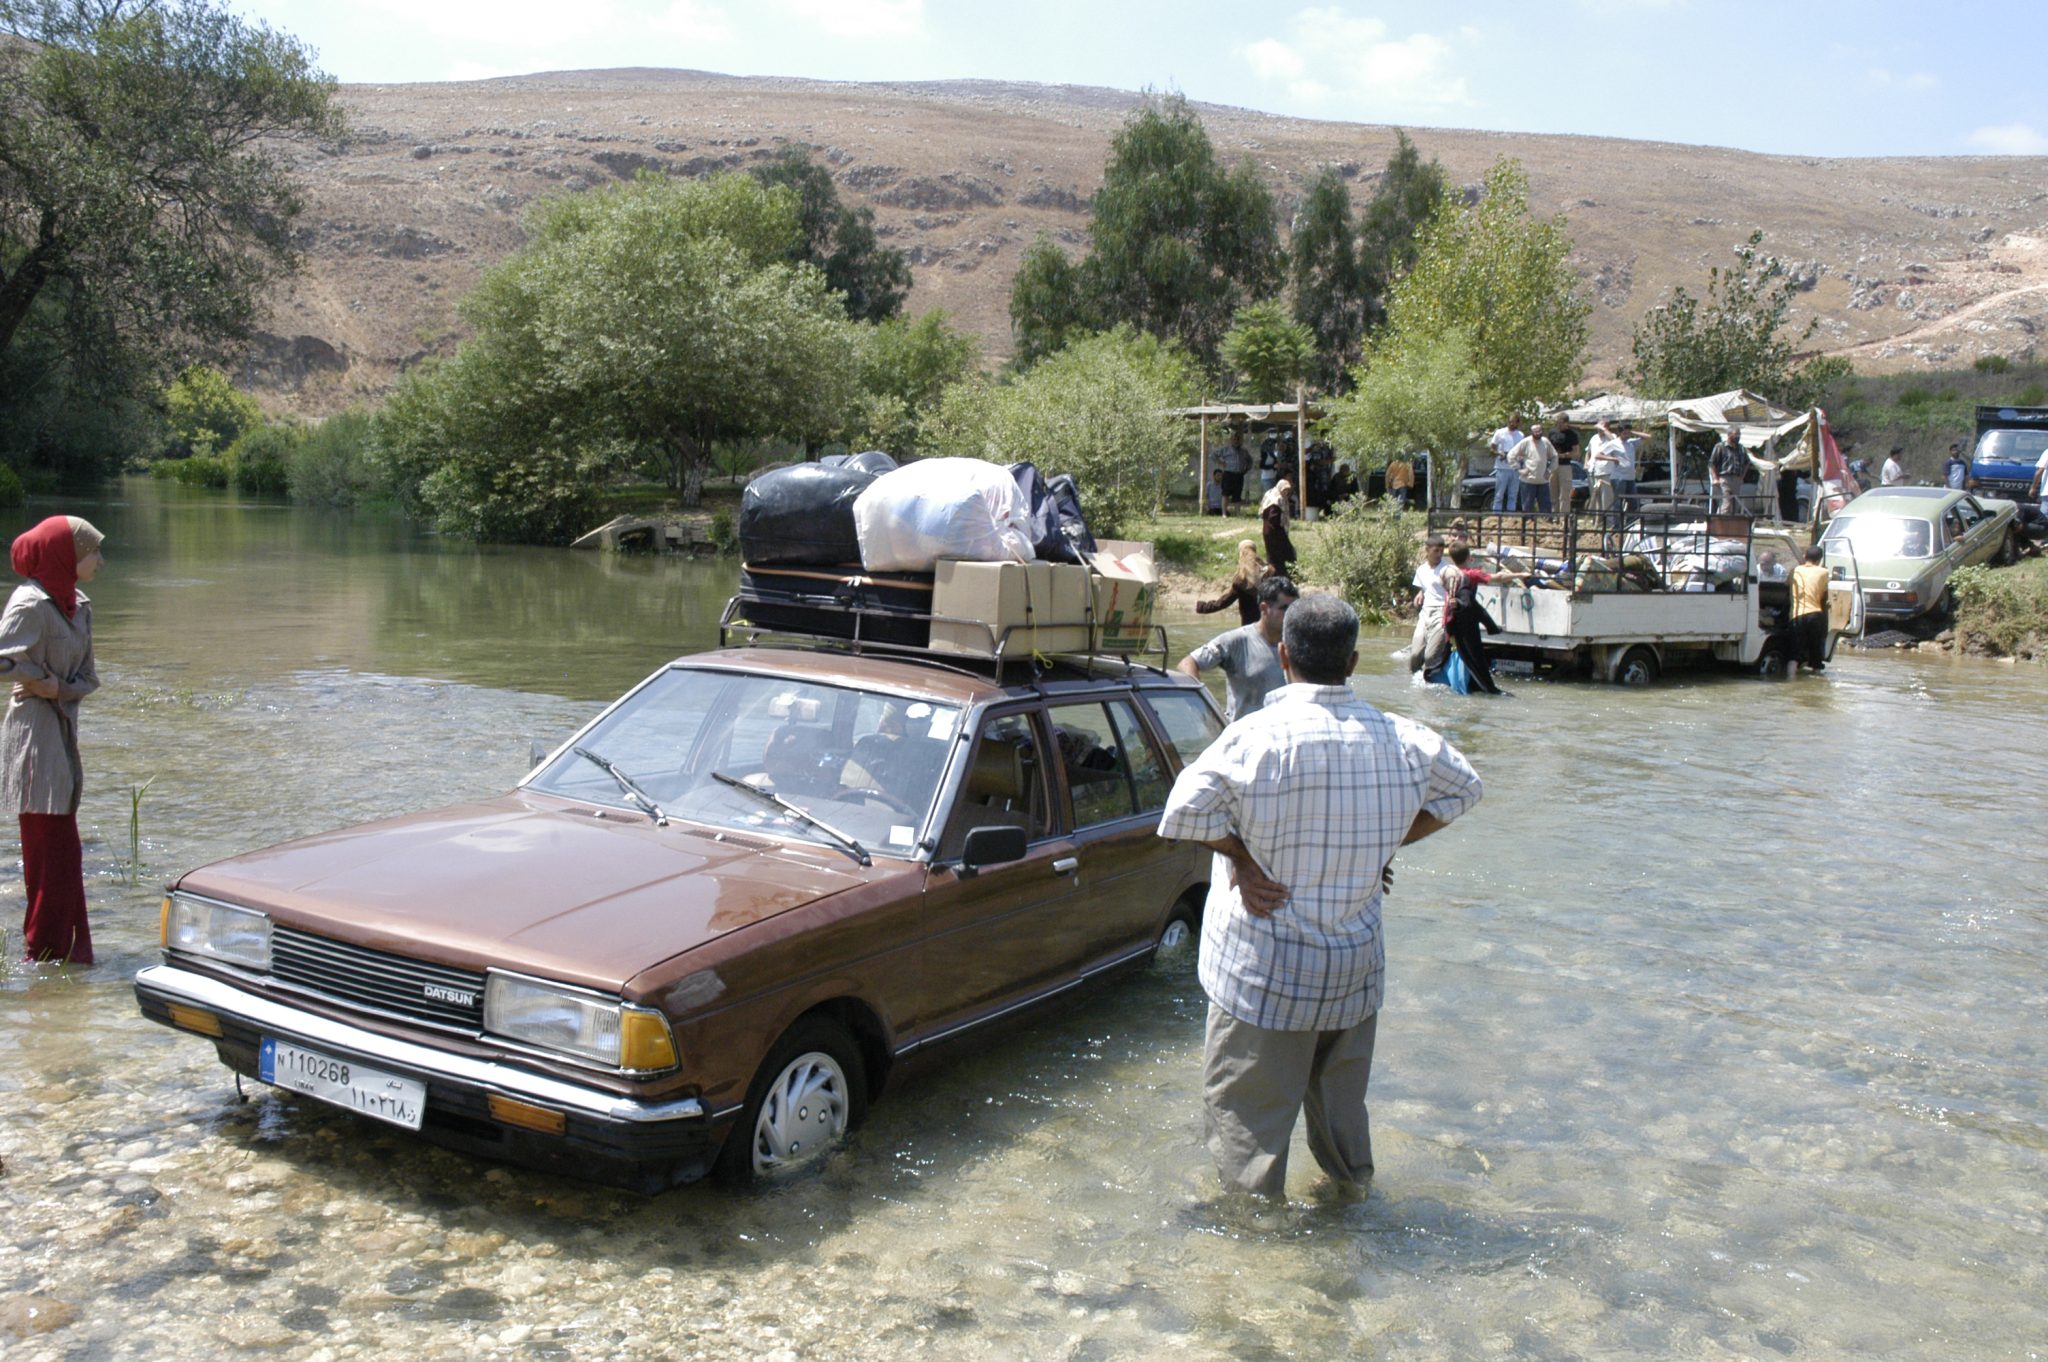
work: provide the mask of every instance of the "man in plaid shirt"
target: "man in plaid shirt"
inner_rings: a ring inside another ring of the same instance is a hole
[[[1234,723],[1178,777],[1157,831],[1162,837],[1202,842],[1217,853],[1203,921],[1198,975],[1210,1000],[1205,1049],[1205,1100],[1209,1145],[1227,1185],[1266,1196],[1283,1196],[1289,1143],[1297,1116],[1306,1108],[1309,1150],[1339,1184],[1358,1185],[1373,1169],[1366,1100],[1385,961],[1380,928],[1383,874],[1400,846],[1432,834],[1479,801],[1481,780],[1458,750],[1426,726],[1382,713],[1353,696],[1347,681],[1357,662],[1358,615],[1333,594],[1302,596],[1285,617],[1280,657],[1291,683],[1273,692],[1263,708]]]

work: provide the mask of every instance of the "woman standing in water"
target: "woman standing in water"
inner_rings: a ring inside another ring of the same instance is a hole
[[[28,581],[16,588],[0,616],[0,684],[12,683],[9,703],[0,724],[0,799],[19,813],[27,903],[24,935],[27,958],[82,964],[93,963],[82,874],[82,855],[76,817],[83,781],[77,734],[78,703],[99,687],[92,649],[90,602],[76,587],[93,579],[102,563],[102,533],[80,517],[52,516],[13,540],[11,566]]]

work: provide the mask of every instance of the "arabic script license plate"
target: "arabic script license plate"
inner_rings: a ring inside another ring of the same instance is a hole
[[[307,1095],[346,1109],[417,1131],[422,1125],[426,1086],[420,1081],[404,1078],[265,1037],[259,1053],[259,1078],[267,1083]]]

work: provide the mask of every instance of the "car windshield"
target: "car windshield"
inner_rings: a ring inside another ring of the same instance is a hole
[[[1977,460],[1988,462],[2035,464],[2048,449],[2048,430],[2008,430],[1988,430],[1979,437],[1975,456]]]
[[[673,667],[651,679],[526,782],[526,788],[600,805],[646,812],[643,797],[670,819],[737,831],[765,832],[835,845],[835,839],[785,810],[717,779],[726,775],[787,801],[878,855],[911,856],[920,841],[960,718],[959,708],[839,686],[719,670]]]
[[[1881,515],[1839,516],[1831,522],[1824,536],[1824,545],[1831,548],[1850,547],[1859,559],[1927,558],[1930,553],[1930,524],[1923,520]]]

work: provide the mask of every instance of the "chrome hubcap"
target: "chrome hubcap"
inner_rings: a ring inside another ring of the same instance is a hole
[[[847,1080],[837,1061],[823,1052],[809,1052],[794,1059],[775,1079],[760,1110],[753,1141],[753,1166],[756,1173],[773,1173],[791,1168],[823,1155],[846,1130],[848,1122]]]
[[[1190,926],[1182,919],[1176,918],[1167,924],[1159,939],[1158,948],[1161,953],[1174,953],[1184,949],[1188,945],[1191,935]]]

